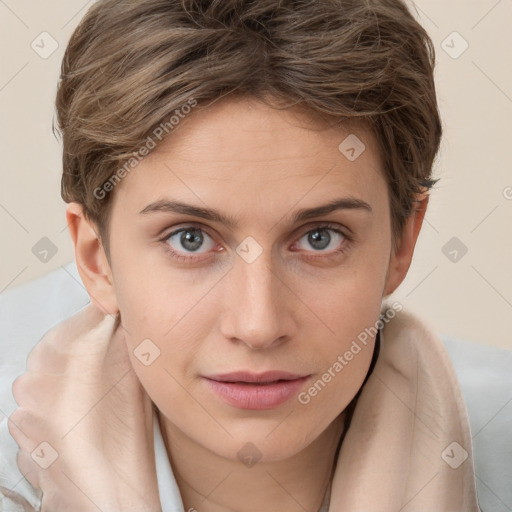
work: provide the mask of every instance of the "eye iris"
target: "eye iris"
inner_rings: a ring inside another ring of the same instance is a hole
[[[326,229],[316,229],[309,234],[308,239],[309,242],[315,250],[319,250],[323,249],[328,246],[331,240],[331,236]]]
[[[190,228],[183,231],[180,238],[180,242],[184,248],[191,251],[195,251],[201,247],[203,241],[203,237],[201,233],[201,230],[197,229]]]

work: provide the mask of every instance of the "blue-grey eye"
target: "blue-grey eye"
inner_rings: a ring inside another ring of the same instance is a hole
[[[300,239],[298,243],[299,249],[308,250],[311,248],[315,251],[323,251],[327,249],[335,250],[345,238],[342,233],[331,228],[320,227],[309,231]],[[300,242],[306,238],[310,248],[304,247],[300,247]]]
[[[166,241],[175,251],[195,252],[193,253],[202,252],[206,252],[212,249],[215,244],[213,241],[202,229],[193,227],[179,229],[170,234]],[[205,240],[211,242],[209,247],[207,242],[205,245]],[[199,249],[207,247],[204,251],[200,251]]]

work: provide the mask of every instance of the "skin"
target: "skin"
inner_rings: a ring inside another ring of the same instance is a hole
[[[203,512],[280,510],[284,512],[319,509],[334,460],[334,450],[342,430],[343,411],[359,389],[368,371],[374,345],[374,339],[306,406],[295,398],[272,410],[241,410],[225,403],[207,386],[202,376],[241,370],[260,372],[277,369],[310,376],[302,390],[307,390],[349,347],[358,334],[378,320],[383,298],[395,290],[407,274],[428,201],[428,195],[419,196],[419,208],[408,219],[396,252],[392,253],[389,199],[376,141],[362,126],[329,127],[297,108],[279,111],[251,98],[226,98],[202,111],[193,111],[172,134],[134,169],[115,189],[110,226],[110,265],[94,226],[84,217],[81,206],[71,202],[67,211],[79,272],[93,303],[108,313],[120,312],[133,367],[144,388],[158,408],[166,447],[186,508]],[[166,198],[216,210],[234,220],[238,226],[173,212],[139,213],[150,204]],[[369,204],[372,209],[342,209],[293,224],[293,217],[297,210],[319,206],[342,197],[356,198]],[[196,252],[181,244],[179,235],[160,241],[174,230],[190,227],[203,228],[203,244]],[[337,148],[349,133],[355,133],[366,145],[365,151],[352,163]],[[160,349],[160,355],[150,366],[141,365],[132,352],[147,337]],[[330,230],[319,232],[332,237],[327,247],[316,250],[308,235],[327,222],[352,237],[352,241]],[[235,250],[250,235],[263,248],[259,257],[249,264]],[[249,442],[258,448],[262,458],[251,468],[242,464],[236,453]],[[168,246],[189,260],[176,259],[165,250]]]

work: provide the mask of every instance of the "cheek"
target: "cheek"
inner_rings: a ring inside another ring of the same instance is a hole
[[[315,290],[314,294],[303,292],[304,297],[309,297],[317,315],[323,325],[323,333],[333,339],[337,340],[337,343],[329,343],[332,347],[340,350],[367,328],[374,325],[378,319],[381,309],[387,266],[387,261],[382,257],[377,256],[366,260],[358,257],[356,262],[340,268],[330,281],[314,286],[314,283],[310,283],[309,290]]]
[[[315,295],[311,297],[318,320],[309,324],[310,338],[315,334],[316,353],[321,361],[321,370],[317,376],[319,380],[309,395],[322,394],[321,402],[327,407],[345,407],[358,391],[368,371],[372,358],[382,304],[382,300],[387,264],[384,257],[378,255],[373,258],[359,259],[357,263],[340,271],[336,280],[317,288]]]
[[[188,377],[187,373],[193,373],[196,368],[196,362],[201,340],[206,338],[211,319],[204,316],[200,299],[205,295],[207,283],[192,287],[184,285],[177,277],[170,276],[164,279],[161,272],[156,277],[145,273],[128,271],[116,274],[116,290],[123,326],[126,330],[127,344],[133,368],[146,391],[155,403],[165,410],[166,404],[175,403],[176,397],[183,393],[179,383],[187,385]]]
[[[315,357],[319,358],[318,372],[308,386],[298,398],[299,403],[308,409],[310,418],[320,417],[331,421],[348,406],[362,385],[370,366],[375,346],[376,324],[379,318],[380,308],[380,295],[373,290],[373,296],[367,295],[363,298],[359,295],[352,296],[349,292],[339,299],[339,303],[336,309],[336,313],[332,313],[330,325],[335,334],[326,335],[324,340],[316,338]],[[367,291],[372,294],[372,289]]]
[[[158,273],[151,273],[140,271],[130,271],[120,272],[115,277],[117,299],[123,324],[133,337],[163,339],[172,335],[172,331],[179,322],[187,316],[187,311],[193,311],[193,306],[200,299],[200,290],[193,288],[184,289],[179,280],[171,276],[163,276],[160,268]]]

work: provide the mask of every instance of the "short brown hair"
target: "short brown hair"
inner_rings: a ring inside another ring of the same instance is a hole
[[[199,105],[211,102],[232,93],[251,95],[261,99],[270,97],[304,107],[313,114],[344,121],[351,119],[361,120],[372,130],[379,146],[388,185],[394,247],[414,206],[415,195],[433,186],[432,166],[439,147],[442,131],[433,78],[435,51],[432,41],[402,0],[99,0],[89,10],[73,33],[64,55],[56,101],[58,128],[63,140],[63,169],[61,193],[64,200],[82,203],[87,218],[95,222],[108,257],[108,220],[112,193],[99,200],[94,193],[141,148],[159,125],[193,98]]]

